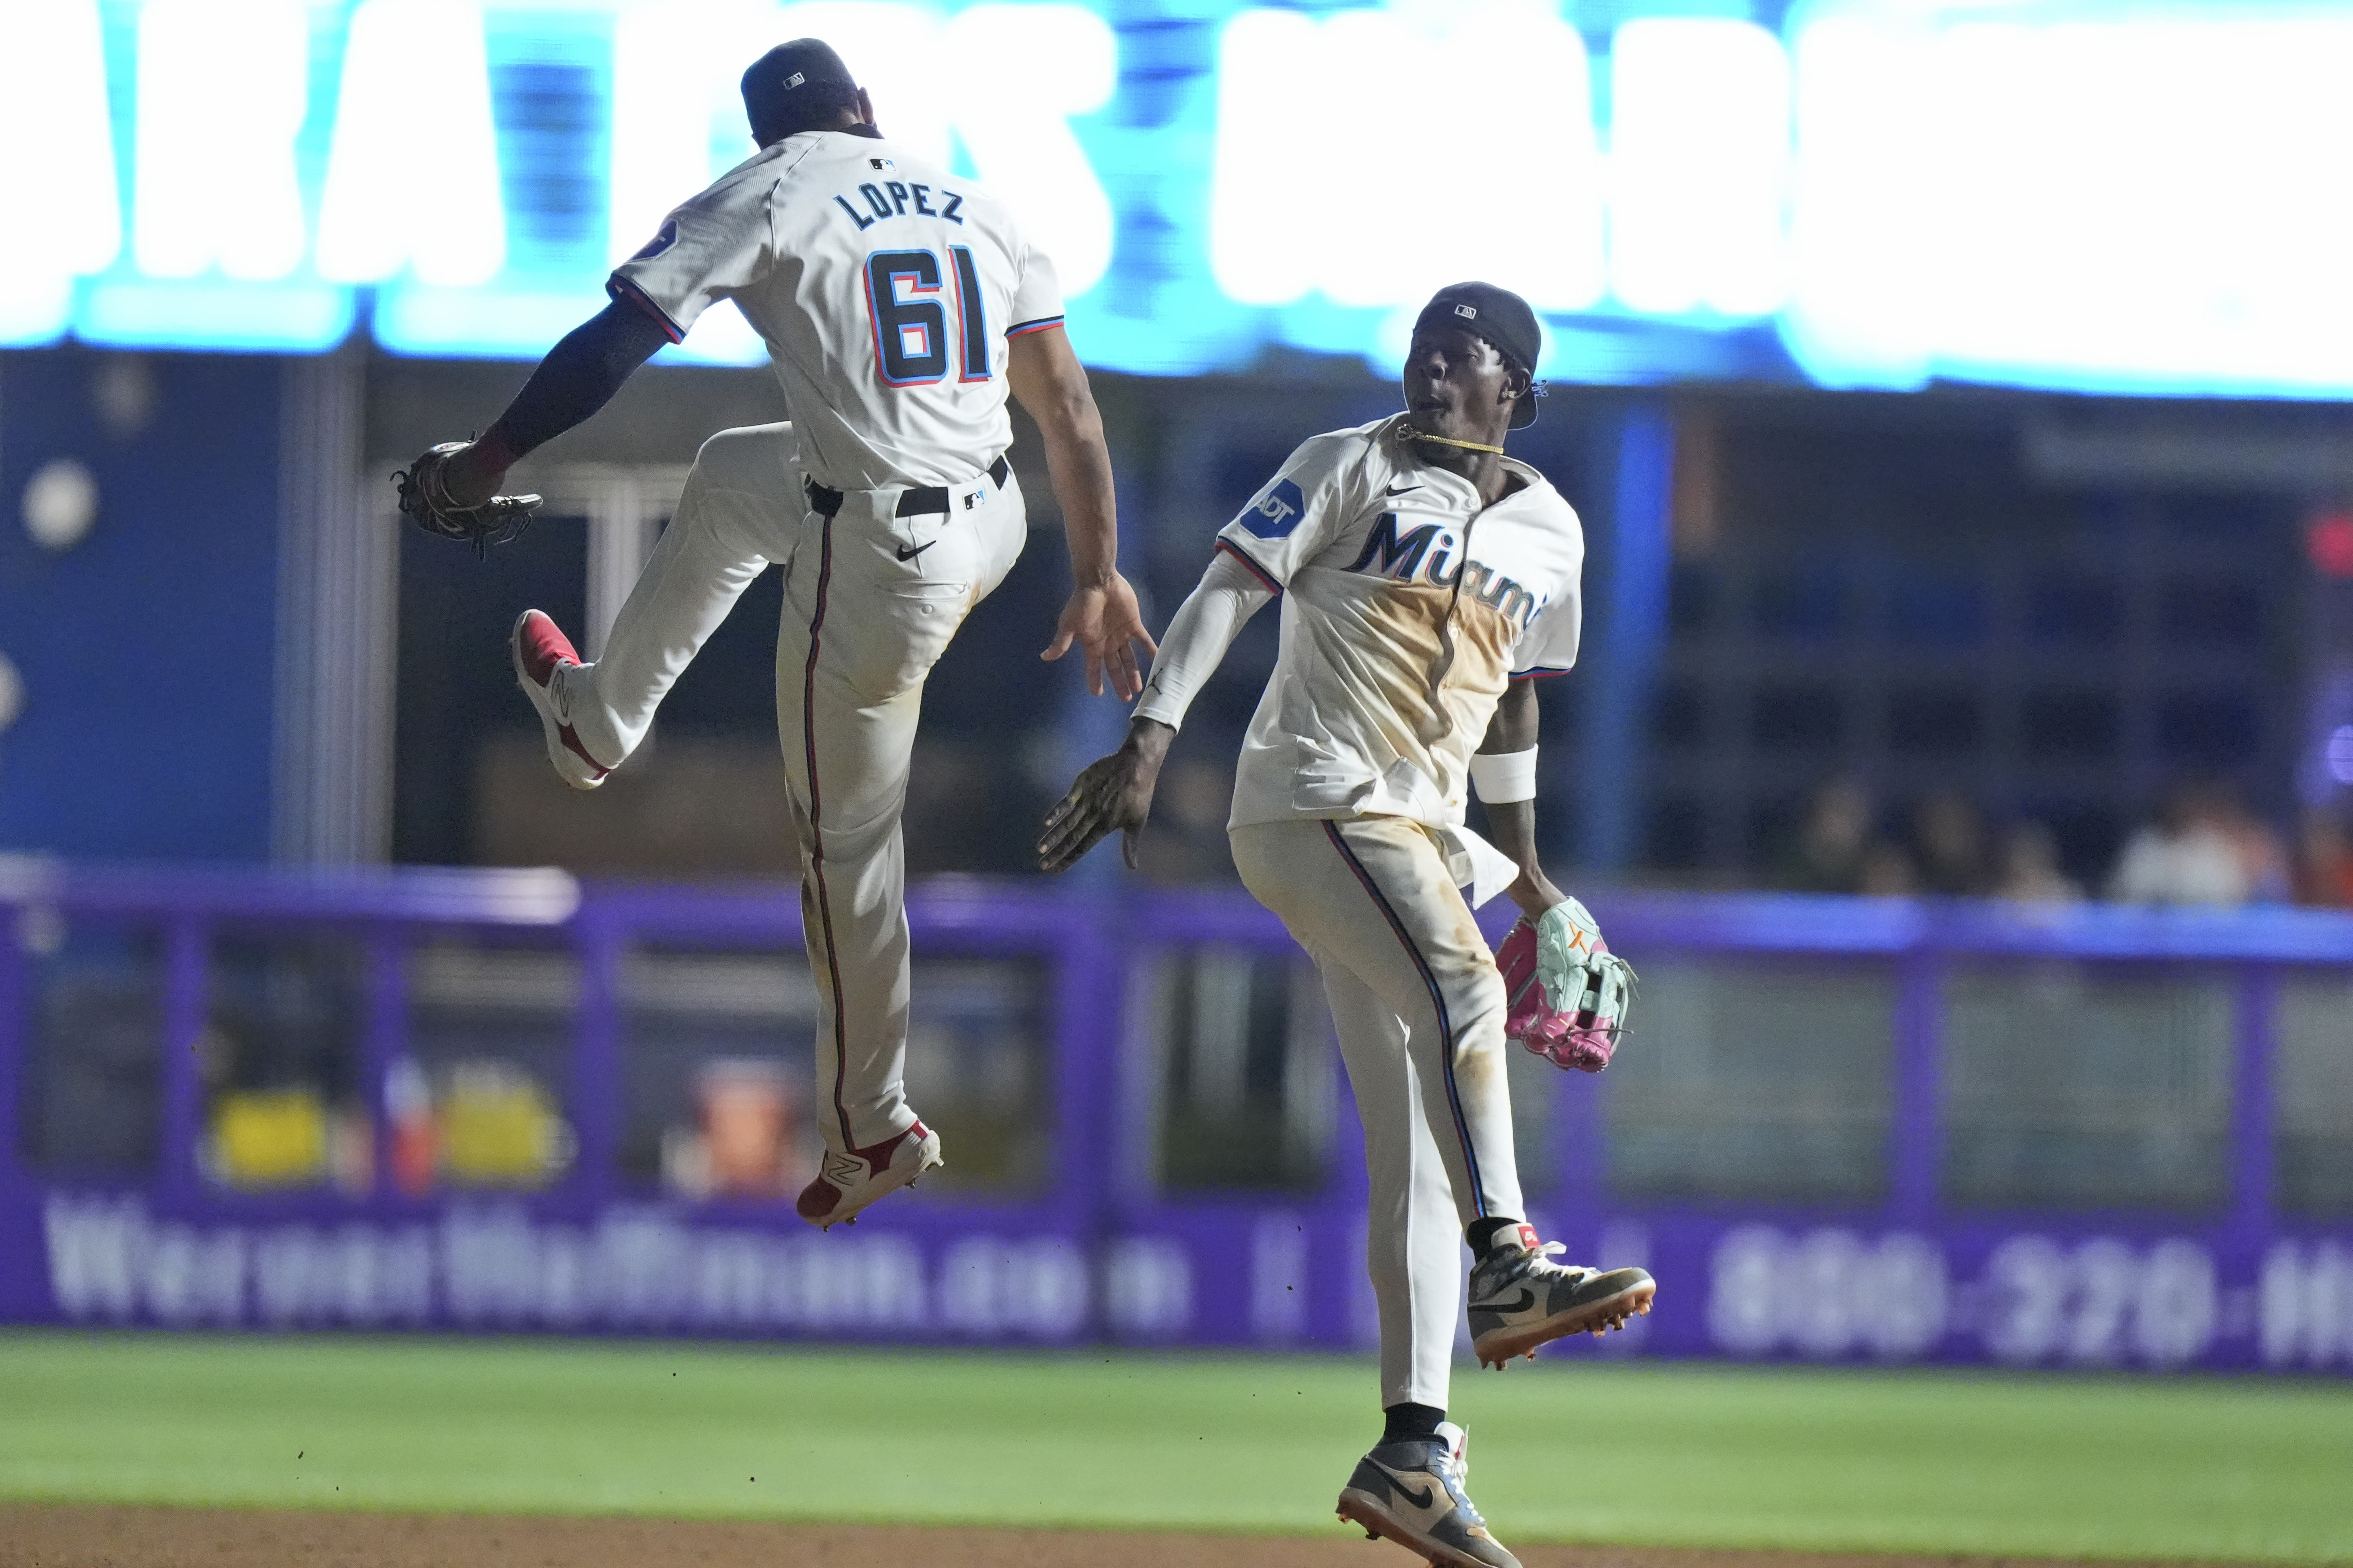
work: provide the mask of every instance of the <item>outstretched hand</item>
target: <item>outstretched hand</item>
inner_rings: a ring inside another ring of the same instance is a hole
[[[1120,750],[1088,765],[1049,815],[1038,847],[1041,869],[1057,873],[1074,864],[1112,831],[1123,833],[1123,856],[1127,868],[1135,868],[1138,835],[1148,816],[1160,766],[1175,731],[1151,719],[1132,721],[1129,736]]]
[[[1103,695],[1105,675],[1109,675],[1112,692],[1123,700],[1134,700],[1142,690],[1143,676],[1133,645],[1141,643],[1147,660],[1157,653],[1157,645],[1145,629],[1135,595],[1124,578],[1114,573],[1105,586],[1075,588],[1061,612],[1053,640],[1040,656],[1046,661],[1057,660],[1076,642],[1082,651],[1089,690],[1095,696]]]

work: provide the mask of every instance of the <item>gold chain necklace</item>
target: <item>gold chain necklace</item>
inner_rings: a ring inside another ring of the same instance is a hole
[[[1401,438],[1447,446],[1458,448],[1501,456],[1505,454],[1503,447],[1476,443],[1447,437],[1420,430],[1408,424],[1400,426]]]

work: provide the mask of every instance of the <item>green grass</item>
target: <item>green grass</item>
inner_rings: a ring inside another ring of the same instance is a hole
[[[0,1333],[0,1498],[197,1504],[1240,1529],[1297,1533],[1333,1529],[1328,1505],[1377,1418],[1369,1368],[1343,1359],[963,1355],[522,1341],[216,1338]],[[2353,1561],[2353,1387],[2223,1380],[2106,1380],[1523,1363],[1502,1374],[1458,1375],[1453,1413],[1472,1429],[1473,1493],[1506,1540],[2058,1555]]]

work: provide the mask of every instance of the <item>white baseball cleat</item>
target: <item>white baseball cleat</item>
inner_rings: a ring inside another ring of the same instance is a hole
[[[854,1223],[859,1213],[890,1193],[915,1184],[925,1172],[944,1164],[939,1136],[918,1121],[913,1126],[874,1145],[845,1152],[828,1149],[822,1159],[821,1173],[804,1188],[795,1205],[799,1217],[823,1230],[837,1223]]]
[[[575,647],[551,618],[537,609],[528,609],[519,617],[511,633],[511,654],[518,682],[542,720],[550,760],[562,780],[575,790],[591,790],[602,783],[611,770],[591,756],[563,713],[560,695],[555,689],[560,670],[583,667]]]
[[[1340,1519],[1361,1526],[1371,1539],[1388,1538],[1439,1568],[1521,1568],[1516,1558],[1488,1532],[1483,1520],[1467,1497],[1467,1433],[1453,1423],[1442,1422],[1433,1437],[1380,1444],[1359,1461],[1335,1508]]]
[[[1532,1355],[1539,1345],[1578,1332],[1599,1334],[1622,1326],[1629,1316],[1647,1314],[1655,1294],[1655,1282],[1644,1269],[1630,1268],[1606,1271],[1555,1263],[1550,1259],[1565,1250],[1560,1243],[1541,1243],[1533,1227],[1523,1224],[1504,1231],[1470,1273],[1468,1313],[1474,1352],[1482,1363],[1501,1367],[1513,1356]]]

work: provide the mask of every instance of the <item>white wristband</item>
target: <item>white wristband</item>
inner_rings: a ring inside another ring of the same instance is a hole
[[[1480,801],[1489,804],[1509,804],[1535,798],[1537,748],[1533,746],[1524,751],[1511,753],[1473,753],[1469,763],[1470,778]]]

